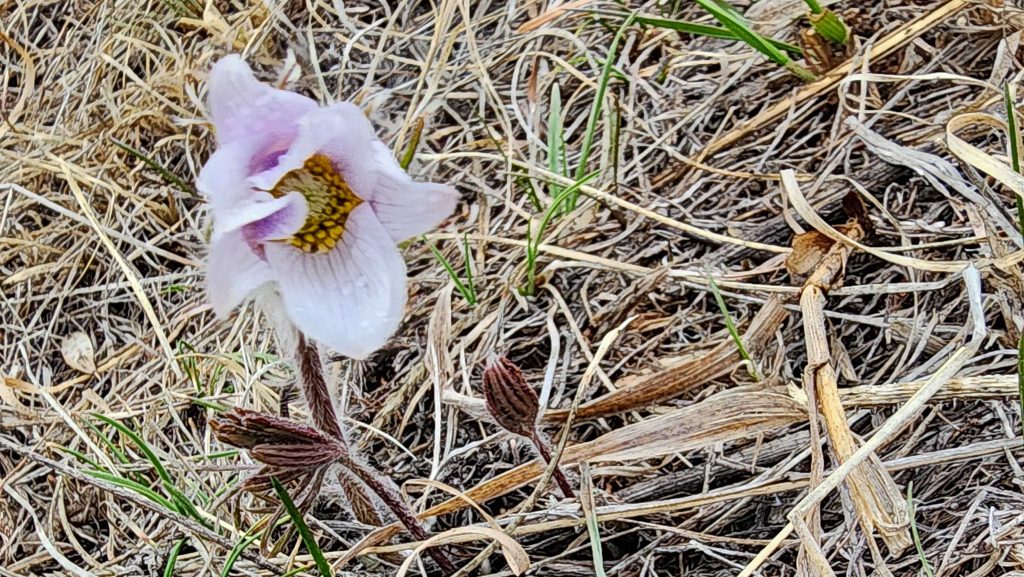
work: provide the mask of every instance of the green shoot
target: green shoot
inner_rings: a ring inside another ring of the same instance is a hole
[[[154,491],[147,486],[137,482],[106,471],[93,470],[91,471],[85,471],[86,474],[100,480],[105,481],[118,486],[132,491],[147,499],[164,507],[170,511],[178,512],[178,508],[170,501]]]
[[[477,295],[472,275],[470,262],[469,264],[470,255],[467,238],[464,236],[465,249],[464,258],[466,262],[465,267],[467,274],[467,282],[463,283],[451,264],[447,259],[433,244],[428,242],[425,237],[421,237],[438,261],[446,271],[458,291],[471,307],[475,307],[477,303]]]
[[[516,184],[526,189],[526,192],[534,210],[538,211],[542,210],[542,205],[532,181],[523,173],[512,171]],[[486,131],[489,138],[503,159],[507,166],[514,166],[514,162],[509,157],[498,139],[492,132],[491,125],[476,111],[476,116],[481,125]]]
[[[276,477],[271,477],[273,488],[300,535],[307,549],[313,557],[319,571],[323,577],[332,577],[332,571],[314,537],[305,522],[302,515],[297,509],[285,488]]]
[[[636,22],[640,24],[696,35],[727,40],[741,40],[741,38],[727,28],[656,17],[640,15],[635,18]],[[798,46],[770,38],[764,39],[778,49],[798,56],[802,53]]]
[[[299,574],[309,570],[315,566],[315,564],[310,565],[299,566],[292,569],[285,573],[283,573],[281,577],[293,577]]]
[[[834,11],[827,9],[819,12],[815,12],[813,10],[808,14],[808,18],[817,34],[832,43],[845,46],[847,44],[849,36],[848,29],[840,17]],[[812,0],[808,0],[809,5]]]
[[[463,237],[463,254],[464,266],[468,287],[470,289],[473,299],[471,305],[475,306],[477,300],[477,296],[473,274],[472,252],[469,245],[468,234],[464,232]]]
[[[1004,104],[1006,109],[1009,150],[1011,159],[1012,167],[1015,172],[1022,173],[1021,168],[1020,150],[1021,142],[1018,128],[1014,103],[1009,84],[1005,84],[1003,93],[1004,97]],[[1024,235],[1024,199],[1015,193],[1020,232]]]
[[[191,186],[182,179],[168,170],[143,152],[117,139],[111,138],[112,143],[134,157],[141,161],[155,171],[169,184],[173,185],[181,191],[194,197],[195,193]]]
[[[597,175],[599,170],[586,175],[564,190],[554,199],[544,214],[536,234],[533,234],[531,221],[527,221],[527,245],[526,249],[527,265],[527,285],[520,289],[520,293],[526,296],[534,296],[536,288],[536,261],[539,251],[539,246],[543,238],[544,232],[549,222],[559,208],[573,195],[577,194],[580,188],[588,181]]]
[[[914,542],[916,550],[924,571],[928,577],[934,577],[931,567],[926,557],[922,543],[919,536],[916,521],[916,508],[913,499],[913,481],[909,481],[907,489],[907,498],[912,538]]]
[[[84,463],[96,469],[103,469],[98,463],[79,451],[64,447],[58,446],[53,447],[59,451],[72,456]]]
[[[414,158],[416,150],[421,138],[422,132],[424,128],[424,121],[422,117],[417,119],[416,123],[414,128],[408,145],[400,161],[400,165],[404,171],[406,170]]]
[[[160,295],[167,295],[181,293],[188,291],[191,287],[189,285],[179,284],[172,284],[160,289]]]
[[[93,423],[89,421],[84,421],[85,425],[96,434],[96,435],[102,442],[113,454],[120,463],[125,464],[129,464],[131,461],[119,447]]]
[[[143,453],[153,466],[157,473],[164,482],[170,483],[172,479],[170,475],[159,459],[149,446],[139,435],[122,423],[104,415],[98,414],[93,414],[93,416],[116,429],[123,435],[131,440]]]
[[[600,117],[609,79],[617,52],[618,46],[626,30],[633,24],[636,14],[634,13],[627,17],[614,36],[606,58],[603,67],[596,94],[591,108],[586,131],[582,142],[581,153],[575,176],[578,182],[582,179],[586,173],[589,159],[598,121]],[[554,204],[567,213],[575,209],[578,199],[578,194],[574,193],[565,200],[566,207],[561,207],[561,203]]]
[[[591,547],[594,570],[596,577],[606,577],[603,557],[602,542],[593,496],[593,490],[589,466],[584,462],[580,467],[582,488],[580,494],[580,502],[585,518],[586,526]]]
[[[224,412],[230,409],[228,406],[201,398],[195,397],[190,397],[189,400],[195,404],[214,411],[215,412]]]
[[[176,343],[178,351],[176,356],[179,366],[198,393],[202,394],[202,387],[200,375],[197,365],[196,360],[192,355],[198,354],[196,350],[190,343],[180,338]]]
[[[752,29],[746,21],[731,7],[726,7],[710,0],[696,0],[696,2],[724,26],[741,40],[749,45],[767,58],[805,81],[809,82],[817,79],[813,73],[792,61],[788,55]]]
[[[174,485],[172,478],[156,454],[140,436],[125,425],[104,415],[94,414],[93,416],[114,428],[120,433],[132,441],[143,453],[150,462],[160,478],[163,486],[175,505],[174,509],[180,513],[189,516],[203,524],[209,526],[209,521],[203,517],[184,493]]]
[[[808,7],[810,12],[813,14],[821,14],[823,11],[823,7],[815,0],[804,0]]]
[[[255,541],[259,538],[259,533],[251,535],[245,535],[235,544],[225,561],[225,565],[220,575],[222,577],[230,577],[234,565],[243,552]]]
[[[760,379],[752,360],[734,323],[720,290],[712,274],[709,271],[708,276],[711,290],[719,309],[723,316],[726,327],[739,352],[740,356],[747,365],[748,369],[752,378],[756,380]]]
[[[163,577],[174,577],[175,573],[175,567],[178,556],[187,539],[186,538],[182,538],[174,545],[169,553],[166,565],[163,573]]]

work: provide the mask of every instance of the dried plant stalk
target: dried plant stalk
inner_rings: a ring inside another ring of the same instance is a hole
[[[726,339],[704,355],[681,363],[638,380],[580,406],[576,414],[578,418],[594,418],[646,407],[680,396],[713,380],[729,374],[743,360],[733,339]],[[743,338],[745,348],[752,357],[758,354],[766,345],[787,314],[779,298],[772,295],[754,317]],[[564,422],[567,410],[548,411],[542,418],[548,422]]]
[[[824,309],[828,289],[841,285],[851,246],[837,243],[833,245],[804,284],[800,299],[808,361],[804,374],[804,383],[810,397],[815,398],[832,448],[840,462],[847,461],[860,446],[848,425],[846,413],[840,398],[835,371],[832,364],[825,324]],[[897,555],[912,544],[907,504],[897,486],[876,455],[871,455],[862,465],[853,470],[846,483],[862,526],[869,537],[876,528],[892,553]],[[856,241],[864,237],[864,231],[855,219],[843,232]]]
[[[599,462],[610,462],[647,459],[704,447],[777,429],[799,421],[805,417],[806,409],[803,402],[781,391],[771,392],[758,390],[734,389],[717,394],[697,403],[614,430],[591,441],[567,447],[558,462],[568,467],[584,461]],[[536,460],[507,471],[466,491],[466,497],[481,503],[508,493],[535,481],[545,471],[542,463]],[[467,505],[462,499],[450,499],[426,511],[421,517],[430,517],[462,509]]]

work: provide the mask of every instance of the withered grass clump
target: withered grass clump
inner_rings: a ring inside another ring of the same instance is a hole
[[[315,563],[295,537],[267,556],[256,545],[273,514],[258,495],[237,491],[262,465],[214,438],[210,422],[232,408],[277,414],[294,376],[267,320],[252,306],[220,324],[203,301],[205,208],[190,186],[214,142],[203,108],[206,71],[224,53],[243,51],[262,79],[324,101],[358,101],[412,175],[456,186],[462,196],[457,213],[440,231],[406,245],[411,298],[401,332],[363,364],[327,358],[325,386],[334,386],[353,450],[390,478],[455,565],[485,573],[596,574],[594,537],[607,575],[916,575],[926,563],[936,575],[998,575],[1024,571],[1021,425],[1017,373],[1024,289],[1017,201],[1024,179],[1013,171],[1003,85],[1020,125],[1024,13],[1013,1],[831,2],[850,32],[849,59],[818,63],[818,81],[805,84],[740,43],[625,22],[620,5],[582,0],[567,2],[132,2],[23,0],[0,5],[0,574],[277,575]],[[327,562],[343,574],[411,574],[422,543],[397,530],[355,478],[320,476],[319,432],[295,429],[296,451],[263,458],[308,461],[310,477],[286,483]],[[537,395],[538,426],[575,496],[564,497],[528,441],[499,432],[486,408],[480,366],[494,352],[507,354]],[[796,45],[806,24],[803,2],[733,3],[760,35]],[[717,24],[693,2],[629,4],[644,18]],[[708,285],[711,272],[751,361],[744,362]],[[323,427],[296,401],[290,419]],[[568,189],[576,203],[551,206]]]

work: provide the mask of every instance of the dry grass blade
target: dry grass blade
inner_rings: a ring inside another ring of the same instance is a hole
[[[780,392],[735,390],[724,392],[684,408],[673,410],[612,431],[592,441],[567,447],[560,462],[568,467],[583,462],[615,462],[646,459],[709,446],[725,441],[748,437],[796,422],[805,416],[806,408],[800,401]],[[515,468],[467,491],[466,496],[476,502],[484,502],[508,493],[537,479],[543,472],[542,464],[536,461]],[[439,515],[460,509],[465,505],[457,500],[450,500],[423,513],[425,517]]]
[[[807,533],[804,517],[829,493],[848,478],[855,469],[873,456],[878,448],[906,426],[945,383],[971,359],[980,347],[987,332],[982,306],[981,281],[979,271],[971,265],[963,272],[970,312],[968,328],[971,336],[967,344],[957,349],[942,365],[884,425],[867,441],[798,503],[788,514],[790,522],[744,569],[737,577],[750,577],[767,559],[792,531],[803,529],[802,533]],[[832,573],[831,568],[825,573]],[[827,569],[827,565],[819,568]]]
[[[809,398],[816,398],[819,406],[808,409],[820,411],[831,446],[840,463],[847,461],[856,451],[859,445],[848,425],[847,414],[840,398],[834,361],[830,352],[824,314],[827,291],[842,284],[847,262],[852,246],[836,242],[824,255],[814,271],[804,283],[800,298],[807,362],[803,375],[803,382]],[[908,528],[909,515],[902,494],[877,457],[872,455],[859,467],[850,473],[845,486],[849,491],[858,516],[868,538],[877,530],[891,551],[897,555],[912,544]],[[856,242],[865,235],[858,215],[851,215],[851,219],[845,227],[845,234]]]
[[[530,560],[524,549],[514,540],[503,532],[489,527],[461,527],[448,530],[419,543],[413,551],[414,555],[409,556],[398,569],[395,577],[402,577],[407,574],[418,555],[429,547],[463,542],[467,538],[475,540],[492,540],[500,544],[502,553],[513,575],[520,575],[526,572],[530,566]]]
[[[212,206],[187,190],[221,145],[210,118],[210,66],[237,51],[261,81],[325,104],[353,101],[414,181],[450,184],[460,195],[453,215],[427,236],[442,258],[417,239],[398,244],[409,277],[401,323],[385,346],[359,362],[319,350],[351,447],[393,481],[434,533],[480,526],[509,536],[519,547],[476,531],[445,536],[462,575],[511,572],[497,549],[528,555],[530,574],[595,574],[586,525],[598,525],[606,574],[735,575],[751,564],[763,575],[900,575],[921,569],[910,550],[898,557],[865,536],[845,484],[885,487],[876,458],[901,487],[913,482],[920,544],[938,576],[1024,571],[1019,383],[1024,279],[1015,205],[1024,189],[1007,149],[1006,126],[1022,76],[1024,13],[1018,2],[957,0],[821,1],[847,24],[847,47],[813,42],[802,0],[735,1],[752,31],[795,59],[812,52],[822,81],[807,85],[749,49],[694,1],[376,2],[365,0],[146,2],[0,0],[0,493],[0,573],[23,575],[275,575],[317,572],[272,494],[239,491],[257,469],[249,452],[228,451],[211,433],[213,419],[231,406],[312,422],[308,407],[288,394],[297,372],[261,302],[244,302],[225,320],[214,315],[205,295]],[[287,481],[323,553],[339,574],[393,574],[429,535],[404,536],[363,481],[331,472],[318,494],[311,483]],[[588,468],[586,511],[559,491],[533,448],[500,432],[485,410],[481,371],[491,353],[509,357],[538,394],[542,437],[575,493]],[[586,163],[603,177],[580,185],[578,207],[536,234],[538,221]],[[844,285],[795,302],[823,259],[846,256]],[[862,236],[843,225],[843,199],[852,189],[869,205],[871,230]],[[854,441],[842,463],[832,457],[818,406],[823,397],[833,438]],[[985,278],[984,301],[960,281],[973,264]],[[969,308],[993,327],[984,340],[970,340]],[[758,371],[754,383],[728,333],[738,334]],[[706,274],[710,268],[737,330],[728,328]],[[95,413],[125,424],[138,439],[91,423]],[[523,250],[533,258],[534,295],[516,291],[529,279]],[[286,132],[275,113],[258,124]],[[295,454],[262,450],[252,453],[274,460]],[[638,14],[609,51],[624,20]]]
[[[710,351],[694,359],[681,362],[676,365],[647,376],[633,379],[627,383],[619,383],[614,391],[586,403],[578,408],[577,415],[581,418],[594,418],[631,410],[646,408],[690,392],[713,380],[730,373],[744,360],[732,339],[725,339]],[[743,338],[745,349],[753,359],[758,356],[787,315],[781,300],[774,296],[769,298],[752,320]],[[564,418],[566,411],[549,411],[544,418],[547,422],[557,422]]]
[[[835,87],[841,80],[855,69],[856,61],[850,60],[826,73],[818,80],[802,88],[789,98],[775,103],[754,118],[729,132],[714,139],[701,151],[698,160],[714,155],[780,118],[789,111],[807,100],[818,96]],[[949,0],[916,19],[907,23],[884,38],[873,44],[867,56],[867,60],[875,61],[889,54],[966,8],[970,3],[966,0]]]

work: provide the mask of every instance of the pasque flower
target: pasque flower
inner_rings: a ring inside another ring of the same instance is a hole
[[[207,272],[208,296],[215,312],[222,318],[257,288],[272,282],[281,296],[286,314],[303,333],[344,355],[361,359],[380,347],[397,328],[406,302],[406,270],[396,244],[436,227],[453,212],[457,196],[451,186],[413,181],[400,167],[358,107],[346,102],[322,107],[307,97],[260,83],[240,57],[232,54],[215,63],[208,80],[208,106],[217,137],[217,148],[200,172],[196,187],[208,198],[214,222]]]

